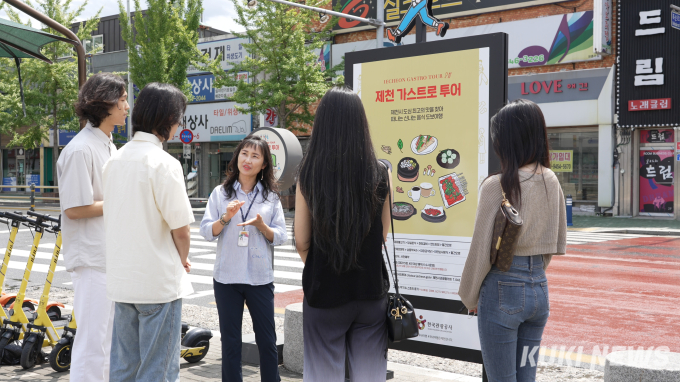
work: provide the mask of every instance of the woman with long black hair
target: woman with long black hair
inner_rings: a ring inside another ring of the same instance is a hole
[[[318,107],[308,150],[299,170],[294,231],[296,247],[305,265],[303,272],[304,305],[303,310],[304,344],[304,377],[306,382],[324,381],[329,382],[344,381],[346,349],[349,357],[350,380],[366,382],[385,381],[387,341],[386,313],[389,282],[381,249],[390,225],[390,208],[388,194],[391,187],[391,173],[376,159],[361,98],[346,88],[333,88],[326,93]]]
[[[274,313],[274,299],[273,246],[280,245],[288,240],[282,206],[280,202],[273,171],[272,157],[267,142],[257,136],[249,135],[238,145],[228,166],[226,181],[211,192],[199,233],[208,241],[218,239],[217,254],[214,271],[214,293],[219,317],[222,345],[222,381],[242,382],[241,355],[242,344],[241,329],[245,301],[251,316],[260,358],[261,380],[267,382],[279,382]]]
[[[535,382],[537,358],[543,330],[549,317],[549,303],[548,284],[545,271],[553,255],[563,255],[566,250],[566,210],[564,196],[556,175],[550,170],[549,147],[544,117],[538,105],[530,101],[520,99],[505,106],[491,120],[491,137],[494,149],[501,161],[501,173],[487,177],[481,186],[473,238],[460,283],[459,294],[470,313],[478,313],[478,327],[484,365],[490,382]],[[506,273],[490,263],[490,252],[495,218],[503,199],[503,191],[523,220],[511,267]]]

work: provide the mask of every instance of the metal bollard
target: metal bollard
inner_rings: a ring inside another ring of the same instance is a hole
[[[31,190],[30,198],[31,206],[30,211],[35,211],[35,185],[33,182],[30,186],[30,192]]]
[[[566,210],[567,226],[573,226],[572,217],[572,203],[573,205],[571,193],[570,195],[569,193],[566,198]]]

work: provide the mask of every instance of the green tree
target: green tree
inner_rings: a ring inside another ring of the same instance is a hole
[[[77,99],[79,89],[75,51],[72,45],[64,42],[56,42],[46,45],[41,52],[54,63],[50,64],[37,59],[22,59],[21,70],[27,116],[23,114],[17,73],[14,59],[0,59],[0,125],[0,132],[14,137],[7,146],[29,149],[39,146],[44,139],[48,139],[48,130],[53,129],[53,138],[56,143],[58,129],[77,131],[80,126],[73,106]],[[73,10],[68,10],[73,0],[38,0],[33,3],[27,0],[26,3],[54,20],[67,27],[73,24],[88,4],[87,0]],[[76,36],[82,41],[89,39],[98,26],[99,12],[80,25]],[[21,23],[18,13],[8,5],[4,7],[9,18],[14,22]],[[62,35],[55,30],[41,26],[33,26],[55,35]],[[56,166],[57,150],[54,150],[53,167],[56,182]],[[32,26],[30,21],[25,25]]]
[[[130,25],[129,19],[121,0],[119,0],[121,33],[123,39],[126,43],[129,50],[129,60],[130,80],[140,89],[150,82],[170,83],[182,90],[187,97],[192,100],[191,88],[186,76],[186,71],[190,63],[200,62],[214,69],[217,65],[201,55],[197,47],[200,18],[203,9],[201,0],[146,0],[148,10],[135,12],[133,18],[134,25]],[[142,10],[140,0],[135,0],[135,9]]]
[[[249,55],[225,73],[212,71],[216,78],[215,87],[229,86],[237,88],[231,100],[240,104],[238,110],[245,113],[264,114],[269,107],[277,113],[279,120],[279,127],[295,131],[306,131],[299,124],[312,124],[314,117],[310,110],[311,105],[319,100],[332,85],[331,80],[338,68],[327,68],[321,71],[316,52],[330,39],[333,26],[337,19],[319,25],[318,13],[264,0],[260,1],[253,7],[247,7],[247,0],[233,0],[237,14],[236,22],[246,31],[241,33],[233,32],[237,37],[249,40],[243,46]],[[304,4],[322,8],[330,4],[330,0],[310,0]],[[249,83],[236,78],[239,72],[249,72],[251,79]]]

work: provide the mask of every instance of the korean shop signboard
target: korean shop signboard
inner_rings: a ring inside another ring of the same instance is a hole
[[[680,124],[680,72],[680,30],[672,28],[672,0],[619,0],[618,21],[620,26],[618,42],[617,88],[619,89],[619,98],[616,104],[616,112],[619,117],[619,126],[630,128],[676,126]]]
[[[236,87],[228,87],[214,88],[215,78],[213,74],[203,74],[186,77],[191,85],[191,91],[194,98],[191,103],[199,103],[221,101],[229,100],[233,95],[236,90]],[[249,72],[242,72],[235,76],[239,80],[247,82],[249,81]]]
[[[456,0],[434,0],[432,4],[432,15],[438,18],[454,17],[491,12],[563,2],[568,0],[488,0],[478,1],[468,0],[464,1]],[[332,0],[333,9],[340,8],[340,12],[365,18],[377,18],[377,0]],[[387,25],[396,25],[411,6],[412,1],[384,0],[384,19]],[[355,31],[376,28],[371,25],[348,19],[341,19],[333,29],[338,33],[346,33]]]
[[[198,104],[189,104],[179,128],[174,136],[168,141],[171,143],[176,143],[228,141],[238,141],[246,137],[252,130],[252,119],[250,114],[243,114],[237,110],[235,102],[218,102],[220,103]]]
[[[248,39],[234,38],[227,39],[224,39],[198,43],[197,47],[203,54],[208,56],[211,59],[220,59],[222,70],[227,70],[231,69],[233,63],[239,63],[247,56],[247,52],[243,46],[243,44],[248,42]],[[197,66],[191,65],[187,69],[187,74],[194,74],[208,72],[200,65]]]

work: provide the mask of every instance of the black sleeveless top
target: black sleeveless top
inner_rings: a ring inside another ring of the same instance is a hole
[[[371,225],[370,231],[363,241],[360,252],[357,258],[359,267],[350,270],[339,274],[333,270],[322,249],[314,247],[313,242],[308,252],[303,272],[302,281],[304,295],[309,305],[316,308],[334,308],[352,301],[361,300],[375,300],[383,298],[389,289],[389,275],[383,260],[382,250],[383,242],[382,206],[387,196],[388,186],[385,173],[381,171],[381,179],[377,189],[380,205]],[[379,166],[380,171],[384,168]]]

